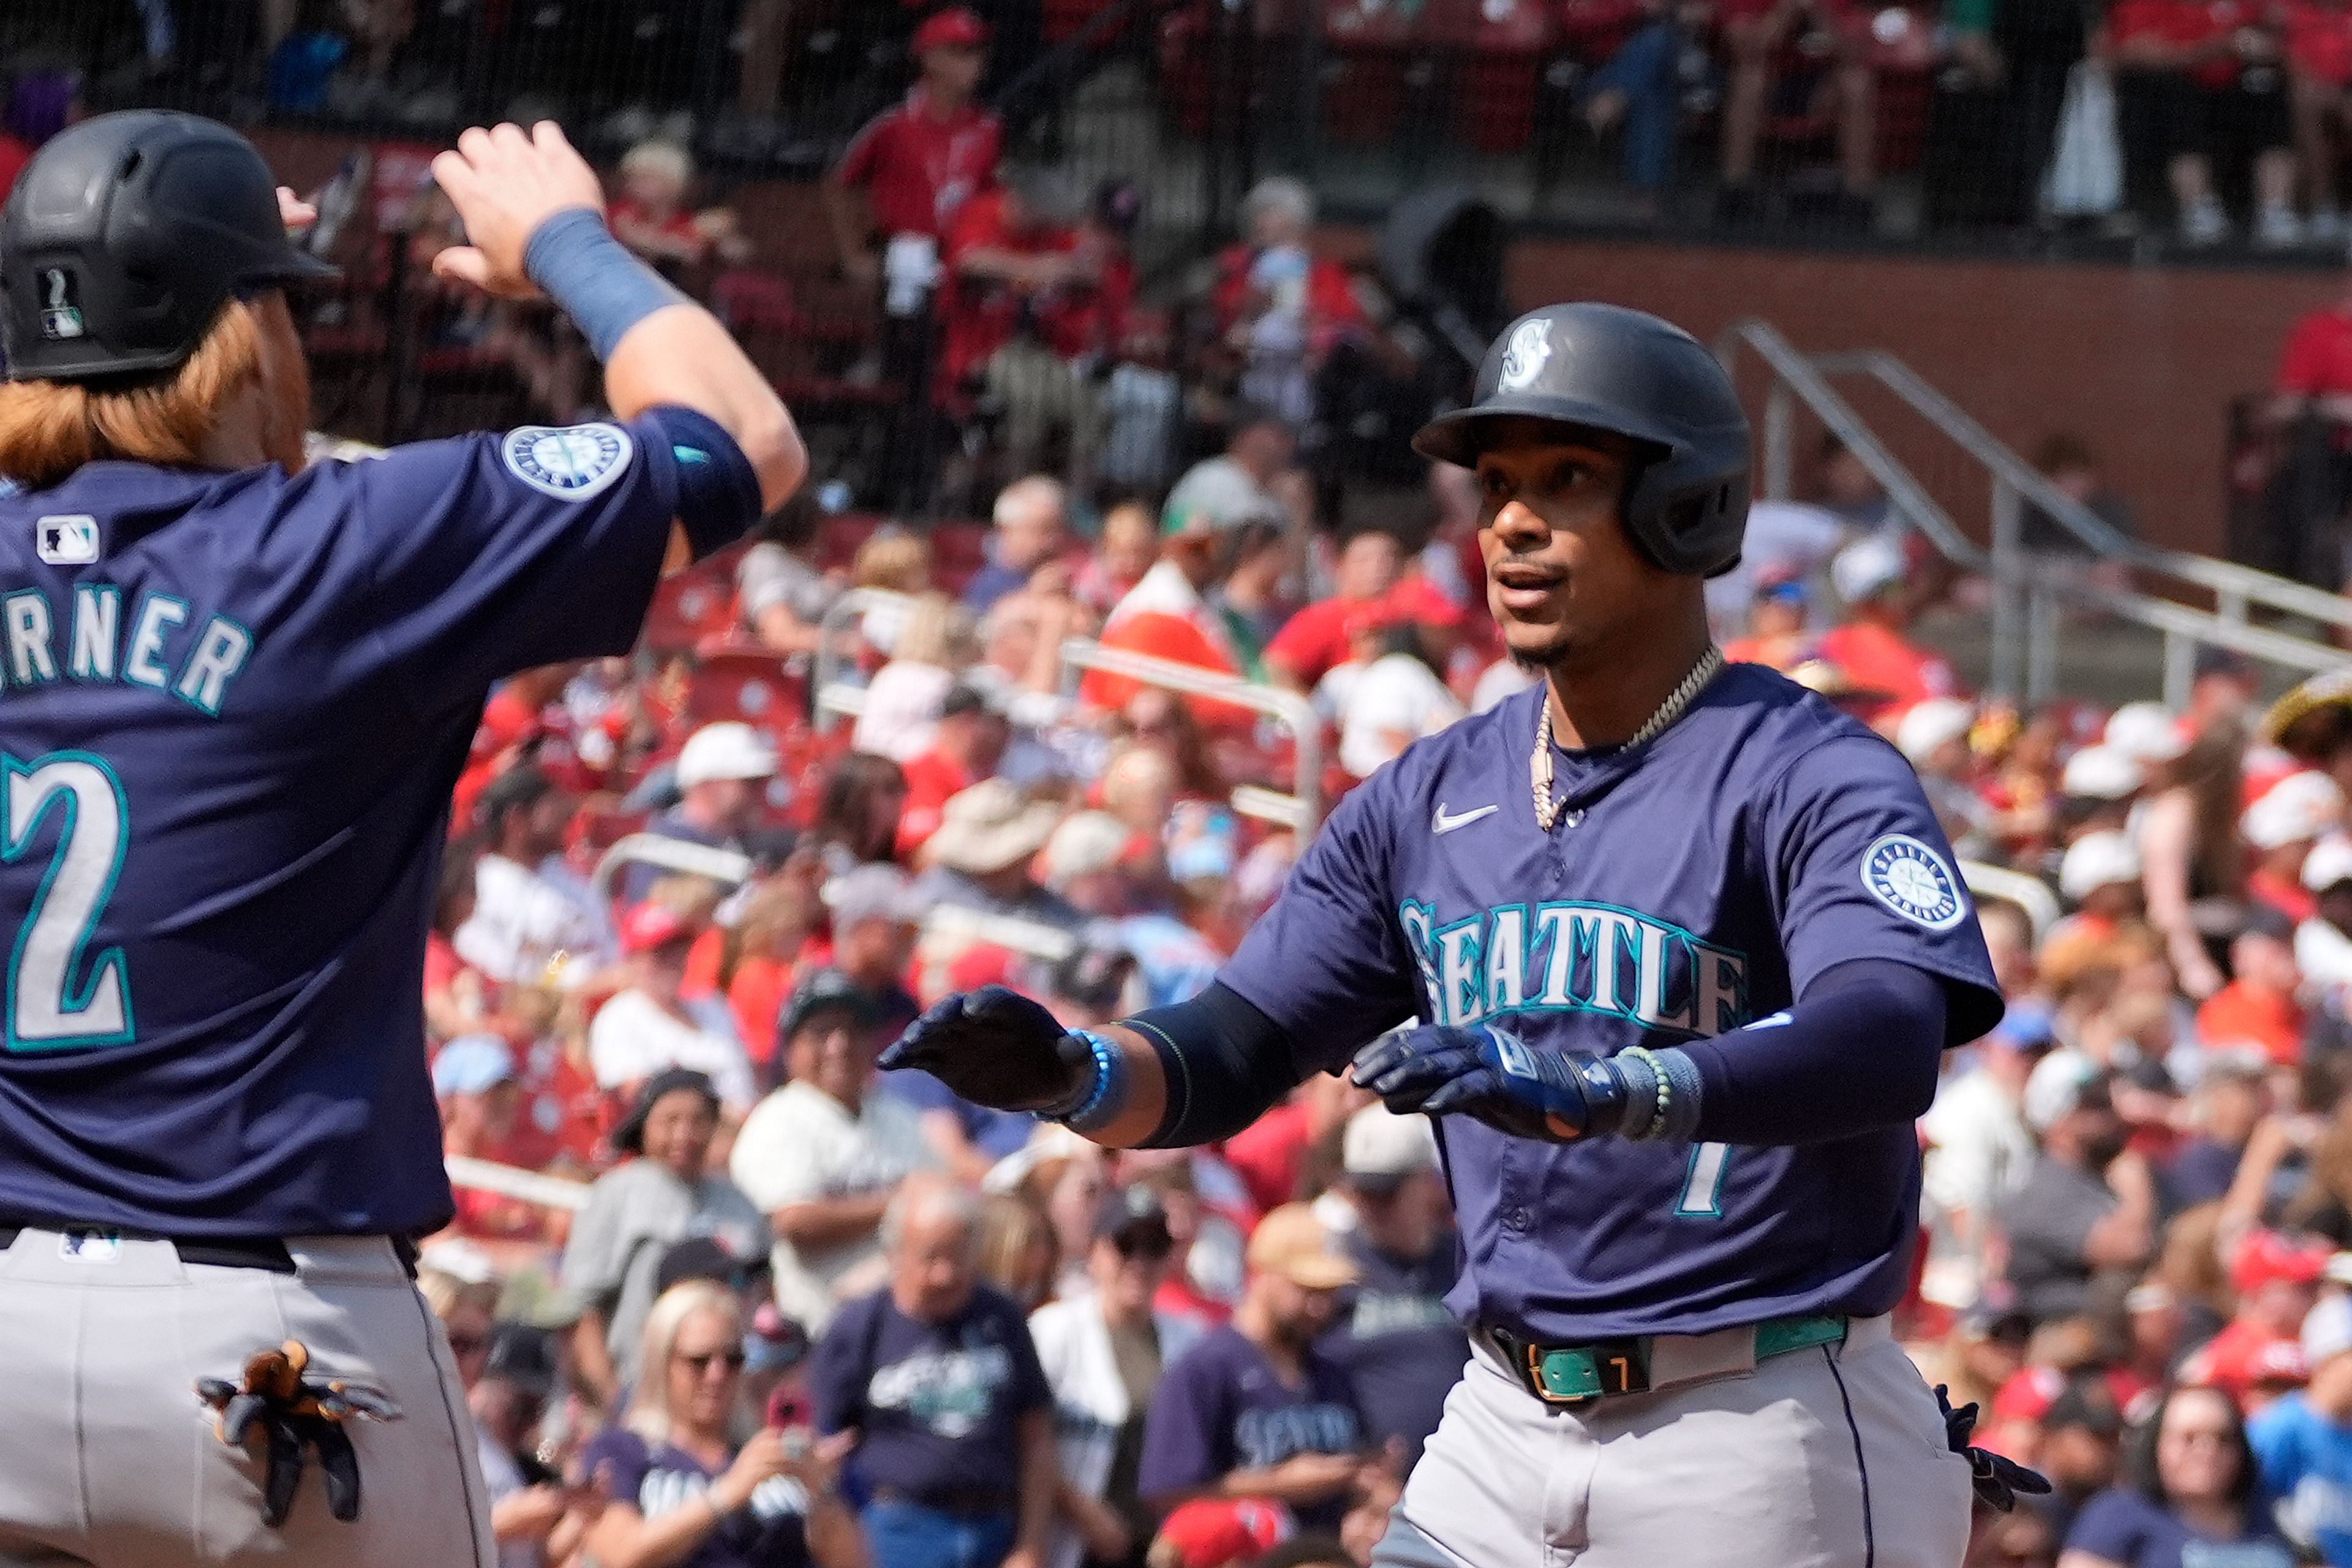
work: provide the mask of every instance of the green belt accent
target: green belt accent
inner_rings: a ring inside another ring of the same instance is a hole
[[[1646,1391],[1652,1340],[1644,1338],[1591,1346],[1531,1348],[1528,1370],[1546,1397],[1562,1401],[1592,1399],[1607,1395]],[[1847,1318],[1835,1315],[1811,1315],[1771,1320],[1753,1327],[1757,1362],[1820,1345],[1843,1342],[1847,1333]]]

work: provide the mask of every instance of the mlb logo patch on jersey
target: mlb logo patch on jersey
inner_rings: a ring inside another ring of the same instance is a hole
[[[610,424],[597,423],[562,428],[526,426],[510,431],[502,443],[502,457],[508,469],[530,487],[560,500],[586,500],[610,488],[629,465],[635,448],[627,431]]]
[[[37,518],[34,524],[37,554],[42,563],[53,565],[79,565],[96,562],[100,555],[100,533],[97,520],[91,515],[55,515]]]
[[[62,1259],[94,1264],[112,1264],[121,1260],[121,1237],[112,1232],[68,1231],[59,1235],[59,1255]]]
[[[1939,854],[1917,837],[1892,833],[1874,841],[1865,854],[1862,868],[1863,885],[1884,905],[1900,916],[1933,931],[1953,930],[1967,915],[1967,905],[1957,879]]]

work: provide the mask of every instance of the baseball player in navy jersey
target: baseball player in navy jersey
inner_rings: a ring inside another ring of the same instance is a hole
[[[604,359],[612,422],[421,443],[367,462],[302,464],[308,378],[283,289],[320,268],[289,246],[267,165],[234,132],[192,116],[139,111],[83,121],[43,147],[0,210],[0,322],[11,380],[0,392],[0,1563],[108,1568],[280,1563],[488,1568],[496,1559],[456,1363],[403,1265],[406,1242],[452,1215],[423,1042],[421,966],[449,798],[490,683],[522,668],[627,650],[667,558],[720,548],[795,487],[805,461],[787,412],[719,324],[635,261],[605,232],[598,179],[551,126],[470,131],[435,165],[473,241],[437,258],[436,271],[505,296],[544,290]]]
[[[1941,1052],[1994,1024],[2001,1007],[1968,896],[1913,774],[1891,746],[1775,672],[1724,662],[1708,639],[1703,581],[1737,562],[1749,495],[1749,431],[1732,384],[1701,344],[1658,319],[1581,303],[1525,316],[1488,353],[1473,405],[1426,426],[1416,448],[1477,473],[1490,605],[1513,657],[1547,678],[1529,690],[1416,744],[1349,795],[1301,857],[1279,900],[1203,994],[1093,1034],[1065,1034],[1043,1010],[1000,988],[947,999],[894,1045],[884,1066],[922,1066],[972,1100],[1052,1115],[1108,1145],[1189,1145],[1230,1136],[1311,1072],[1348,1070],[1395,1110],[1433,1115],[1463,1237],[1464,1266],[1446,1303],[1469,1329],[1474,1352],[1378,1549],[1387,1568],[1952,1568],[1969,1537],[1971,1486],[2000,1505],[2040,1479],[1967,1447],[1967,1413],[1949,1417],[1888,1332],[1916,1231],[1921,1163],[1912,1123],[1931,1101]]]

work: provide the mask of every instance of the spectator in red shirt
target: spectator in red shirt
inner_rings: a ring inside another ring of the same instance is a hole
[[[1213,300],[1226,343],[1244,360],[1241,395],[1299,428],[1315,417],[1313,379],[1332,349],[1346,333],[1363,329],[1366,318],[1346,271],[1333,260],[1313,255],[1307,243],[1317,215],[1313,194],[1303,183],[1285,175],[1263,179],[1244,198],[1241,216],[1249,241],[1222,254]]]
[[[1754,216],[1758,202],[1753,184],[1757,151],[1769,103],[1797,98],[1813,113],[1834,113],[1845,199],[1861,216],[1869,214],[1868,196],[1874,180],[1874,79],[1868,56],[1870,9],[1841,0],[1719,0],[1717,8],[1732,66],[1725,103],[1722,147],[1725,216]]]
[[[2231,1266],[2231,1283],[2238,1302],[2235,1314],[2223,1331],[2184,1363],[2179,1379],[2185,1384],[2221,1388],[2243,1406],[2266,1367],[2263,1352],[2299,1345],[2300,1324],[2315,1302],[2330,1250],[2323,1244],[2297,1244],[2276,1233],[2257,1230],[2239,1243]]]
[[[2242,0],[2116,0],[2105,25],[2105,46],[2116,69],[2117,115],[2129,188],[2146,193],[2158,167],[2171,194],[2180,242],[2190,247],[2212,246],[2229,237],[2230,223],[2214,188],[2214,165],[2252,163],[2258,206],[2253,240],[2266,248],[2300,245],[2303,229],[2293,206],[2294,169],[2280,37],[2263,13]]]
[[[1854,687],[1873,694],[1873,702],[1857,705],[1856,712],[1867,721],[1934,697],[1953,696],[1958,686],[1948,662],[1911,644],[1906,636],[1912,617],[1907,603],[1903,551],[1898,540],[1884,535],[1864,539],[1841,552],[1832,564],[1832,585],[1849,606],[1851,619],[1822,636],[1816,654],[1843,670]]]
[[[1307,605],[1289,617],[1265,648],[1264,657],[1269,675],[1298,690],[1311,691],[1328,671],[1349,658],[1349,616],[1381,600],[1399,581],[1403,553],[1395,537],[1382,529],[1369,527],[1358,531],[1343,543],[1336,566],[1337,592],[1333,597]]]
[[[445,1153],[506,1164],[524,1163],[515,1147],[522,1096],[512,1055],[505,1041],[491,1034],[461,1036],[442,1047],[433,1064],[433,1086],[440,1108]],[[535,1205],[475,1189],[459,1187],[455,1227],[463,1235],[486,1238],[528,1240],[542,1235],[541,1214]]]
[[[685,149],[666,142],[646,141],[631,147],[621,162],[622,193],[610,205],[608,217],[614,235],[637,255],[675,279],[714,260],[729,266],[741,266],[751,258],[751,249],[732,210],[715,206],[697,213],[687,203],[694,177],[693,161]]]
[[[981,692],[970,685],[958,685],[945,695],[932,747],[905,763],[906,792],[896,837],[897,857],[911,863],[921,846],[939,829],[947,801],[973,784],[993,775],[1011,736],[1008,724]]]
[[[974,95],[986,66],[987,26],[970,9],[957,6],[933,16],[918,29],[911,46],[921,74],[904,102],[877,116],[859,132],[824,184],[825,205],[843,267],[851,278],[870,285],[881,278],[882,259],[872,241],[908,237],[931,241],[933,258],[961,208],[992,181],[1001,150],[1002,128],[996,117],[975,104]],[[866,192],[867,211],[861,216],[850,192],[862,186]]]
[[[2337,425],[2352,425],[2352,286],[2341,299],[2301,317],[2288,335],[2277,371],[2270,415],[2275,424],[2288,424],[2308,412],[2317,412]]]

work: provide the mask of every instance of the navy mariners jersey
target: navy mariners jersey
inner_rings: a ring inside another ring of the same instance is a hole
[[[421,971],[449,797],[491,682],[527,666],[628,649],[656,585],[676,504],[677,459],[653,424],[485,435],[401,447],[380,459],[220,474],[101,461],[47,489],[0,495],[0,1220],[79,1222],[182,1237],[411,1232],[440,1226],[453,1212],[424,1052]]]
[[[1528,772],[1543,684],[1416,744],[1345,798],[1220,978],[1287,1031],[1304,1073],[1341,1068],[1363,1042],[1410,1016],[1453,1026],[1490,1019],[1541,1047],[1612,1054],[1628,1046],[1668,1047],[1770,1018],[1822,972],[1851,959],[1892,958],[1945,981],[1953,1044],[1989,1029],[2000,1007],[1973,911],[1916,776],[1891,746],[1791,682],[1758,666],[1730,665],[1677,722],[1643,748],[1555,755],[1563,817],[1549,837],[1536,826]],[[1882,1313],[1898,1300],[1917,1215],[1920,1153],[1908,1124],[1808,1146],[1758,1148],[1601,1140],[1564,1145],[1512,1137],[1465,1117],[1440,1117],[1437,1131],[1463,1235],[1465,1266],[1446,1303],[1458,1317],[1551,1342],[1709,1330],[1801,1312]]]

